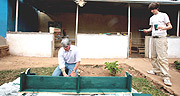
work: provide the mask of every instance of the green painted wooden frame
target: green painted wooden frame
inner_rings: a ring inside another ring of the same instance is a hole
[[[137,93],[132,93],[132,96],[153,96],[151,94],[147,94]]]
[[[80,72],[78,76],[79,77],[72,77],[54,76],[45,76],[35,75],[35,73],[30,73],[30,69],[27,70],[27,71],[20,74],[20,92],[53,92],[68,93],[72,94],[73,93],[77,94],[94,93],[103,93],[101,94],[110,93],[120,93],[124,92],[127,93],[131,92],[132,84],[132,76],[127,73],[129,72],[126,72],[126,76],[128,77],[88,77],[80,76]]]

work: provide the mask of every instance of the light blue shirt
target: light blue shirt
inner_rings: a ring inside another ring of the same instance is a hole
[[[72,45],[70,45],[70,50],[69,51],[65,51],[63,47],[62,46],[58,52],[58,57],[59,67],[60,69],[65,67],[65,62],[69,64],[77,63],[77,62],[81,61],[81,58],[78,50],[76,46]]]

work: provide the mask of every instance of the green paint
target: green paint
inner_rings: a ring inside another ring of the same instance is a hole
[[[132,93],[133,96],[153,96],[150,94],[144,94],[136,93]]]
[[[46,89],[44,90],[49,89],[63,89],[72,90],[76,90],[76,78],[74,77],[61,77],[63,78],[48,76],[41,76],[31,75],[27,75],[27,80],[26,78],[27,82],[26,85],[27,89],[38,89],[36,90],[41,89]]]
[[[128,90],[131,92],[132,88],[132,75],[129,75],[128,71],[127,73],[126,71],[126,75],[128,78],[127,77],[127,82],[129,82],[127,85]]]
[[[132,76],[127,73],[126,72],[127,77],[81,77],[79,73],[78,77],[71,77],[53,76],[41,76],[30,73],[30,68],[26,73],[28,74],[22,73],[21,72],[20,79],[20,92],[57,92],[73,93],[77,94],[86,93],[112,93],[127,92],[131,92],[132,84]]]
[[[77,93],[80,93],[80,83],[81,85],[80,80],[81,82],[80,77],[80,72],[79,72],[77,80],[77,87],[76,87],[77,89]]]
[[[23,91],[24,90],[26,86],[22,85],[27,83],[25,82],[26,80],[25,81],[26,78],[26,74],[24,72],[20,74],[20,91]]]

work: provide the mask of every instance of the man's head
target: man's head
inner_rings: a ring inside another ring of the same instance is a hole
[[[160,4],[156,2],[154,2],[150,4],[149,5],[148,9],[152,11],[151,12],[154,14],[157,14],[159,12]]]
[[[61,44],[63,47],[65,51],[69,51],[71,43],[71,42],[68,38],[64,38],[63,40],[62,38]]]

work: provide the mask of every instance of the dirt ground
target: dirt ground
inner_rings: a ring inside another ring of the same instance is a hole
[[[106,69],[104,69],[105,65],[104,63],[107,62],[111,62],[118,61],[118,65],[119,63],[122,69],[123,67],[123,71],[122,72],[117,74],[117,76],[125,76],[125,72],[127,71],[134,76],[139,77],[143,77],[155,83],[152,83],[160,89],[160,90],[164,91],[164,90],[169,92],[172,94],[179,94],[179,83],[180,79],[175,77],[180,75],[179,73],[180,72],[175,69],[173,64],[174,60],[169,60],[170,66],[170,72],[173,73],[172,79],[173,85],[174,86],[170,87],[165,86],[160,78],[160,77],[147,74],[146,71],[151,69],[152,67],[149,61],[149,59],[142,58],[138,58],[136,59],[82,59],[81,64],[78,69],[79,70],[81,71],[81,76],[110,76],[109,71]],[[13,56],[8,56],[0,58],[0,70],[11,70],[23,68],[45,67],[49,67],[58,66],[58,61],[57,57],[48,58],[44,57],[31,57]],[[173,84],[176,83],[178,84]]]
[[[27,68],[44,67],[49,67],[58,66],[58,61],[57,57],[48,58],[46,57],[31,57],[15,56],[8,56],[0,58],[0,70],[11,70],[23,68]],[[87,60],[81,62],[84,63],[79,66],[79,70],[81,71],[81,75],[94,76],[109,76],[109,71],[106,69],[104,69],[105,64],[98,61],[93,64],[92,63],[92,62],[87,59]],[[134,74],[132,68],[129,67],[125,62],[121,62],[119,63],[121,67],[123,70],[120,75],[118,72],[117,76],[122,76],[127,71],[131,73],[132,74]],[[180,72],[180,71],[175,69],[175,64],[171,63],[169,67],[171,68],[169,69],[175,70],[179,72]],[[109,62],[111,62],[110,60]]]
[[[0,58],[0,70],[10,70],[14,69],[27,68],[42,67],[48,67],[57,66],[58,64],[58,59],[56,58],[50,58],[42,57],[44,58],[38,57],[30,57],[14,56],[8,56]]]
[[[30,57],[14,56],[5,56],[7,57],[0,58],[0,70],[14,70],[22,68],[27,68],[44,67],[49,67],[58,66],[58,61],[57,57],[50,58],[42,57],[43,58],[39,57]],[[78,71],[80,70],[81,77],[82,76],[110,76],[109,71],[110,70],[105,69],[105,64],[97,64],[97,61],[96,64],[88,64],[90,63],[84,64],[84,61],[83,64],[80,65],[78,69]],[[127,69],[130,74],[134,74],[132,68],[131,68],[124,63],[119,63],[120,66],[119,67],[123,68],[122,73],[118,72],[116,76],[125,76],[125,71],[126,73]]]

